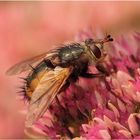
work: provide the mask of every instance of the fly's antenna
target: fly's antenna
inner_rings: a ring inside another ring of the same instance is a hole
[[[99,43],[104,44],[104,43],[113,41],[113,37],[112,39],[111,35],[105,35],[107,36],[103,39],[94,40],[92,39],[88,39],[84,42],[88,42],[89,44],[89,42],[94,43]]]
[[[102,40],[101,41],[102,44],[104,44],[104,43],[113,41],[113,37],[112,39],[111,35],[106,35],[106,37]]]

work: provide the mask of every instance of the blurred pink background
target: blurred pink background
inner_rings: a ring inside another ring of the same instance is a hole
[[[10,77],[5,75],[5,71],[12,65],[22,60],[36,55],[53,48],[53,45],[61,43],[69,40],[73,40],[75,35],[81,30],[86,28],[90,26],[95,30],[100,29],[104,32],[110,33],[113,36],[115,36],[127,31],[127,30],[131,30],[138,31],[140,28],[140,2],[0,2],[0,138],[26,138],[24,131],[24,124],[25,116],[19,112],[25,108],[24,102],[16,99],[17,92],[19,90],[17,89],[21,84],[20,80],[16,76]]]

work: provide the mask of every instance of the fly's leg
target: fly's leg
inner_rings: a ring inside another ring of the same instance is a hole
[[[107,72],[107,69],[101,64],[97,64],[96,66],[97,70],[101,73],[105,75],[103,76],[109,76],[110,75],[108,70]]]
[[[81,77],[88,78],[94,78],[103,77],[104,75],[102,72],[93,74],[94,73],[90,73],[86,72],[88,71],[88,64],[86,64],[80,74]]]
[[[95,78],[104,77],[104,74],[100,73],[93,74],[91,73],[84,73],[80,74],[81,77],[88,78]]]
[[[68,80],[65,85],[61,88],[58,94],[64,91],[69,87],[70,83]],[[65,111],[65,109],[61,104],[59,100],[58,95],[57,95],[55,99],[56,99],[56,102],[63,111]]]
[[[57,105],[58,103],[59,108],[63,110],[64,112],[65,110],[65,109],[61,104],[57,95],[55,99],[56,99],[56,101]]]
[[[69,110],[67,110],[61,104],[57,96],[56,96],[56,101],[59,106],[59,107],[61,110],[63,115],[62,116],[65,115],[65,117],[60,117],[58,116],[59,121],[61,121],[61,123],[65,129],[70,138],[72,139],[74,136],[73,136],[73,133],[69,130],[69,128],[68,128],[68,119],[70,114],[67,111]],[[57,114],[57,113],[56,113]],[[57,116],[57,115],[56,116]]]
[[[63,88],[61,88],[59,93],[63,92],[64,91],[70,86],[70,83],[69,79],[68,79],[65,84],[65,85],[61,87]]]

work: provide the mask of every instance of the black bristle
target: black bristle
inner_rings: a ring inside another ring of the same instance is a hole
[[[23,86],[17,88],[20,89],[25,90],[25,87]]]
[[[28,101],[30,101],[31,98],[26,94],[26,91],[22,91],[18,92],[20,96],[21,96],[23,100]]]
[[[18,77],[18,78],[23,80],[26,81],[27,81],[27,78],[22,77]]]
[[[36,69],[31,65],[29,65],[34,72],[36,72]]]
[[[24,84],[28,85],[29,81],[28,83],[28,78],[20,77],[17,78],[21,79]]]
[[[18,91],[15,93],[25,93],[26,92],[24,88],[23,90]]]
[[[29,78],[27,76],[26,78],[22,77],[17,77],[22,80],[23,80],[23,82],[28,88],[29,86]]]
[[[26,87],[29,88],[30,88],[30,86],[27,82]]]
[[[24,81],[22,81],[23,85],[23,86],[18,87],[19,91],[17,91],[17,93],[20,94],[18,95],[22,97],[22,101],[23,99],[25,103],[27,100],[27,102],[31,100],[31,98],[28,94],[28,90],[30,93],[30,75],[26,76],[28,77],[17,77],[20,79]],[[36,72],[36,69],[34,68],[30,65],[29,65],[34,72]]]
[[[113,38],[110,38],[109,41],[113,41]]]
[[[112,35],[107,35],[107,38],[110,38],[111,36]]]
[[[19,94],[19,96],[24,97],[22,99],[25,101],[30,101],[31,98],[28,96],[26,91],[25,86],[22,86],[17,88],[22,89],[16,92],[17,93]],[[27,88],[27,83],[26,86]]]

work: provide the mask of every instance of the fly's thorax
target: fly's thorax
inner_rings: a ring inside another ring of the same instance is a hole
[[[73,44],[68,44],[63,47],[59,50],[59,57],[61,60],[62,65],[73,63],[73,61],[77,60],[77,58],[78,60],[80,56],[84,51],[84,50],[80,45],[79,43],[71,43]]]

